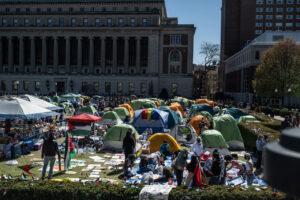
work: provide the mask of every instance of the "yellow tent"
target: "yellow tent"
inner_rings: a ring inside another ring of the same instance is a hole
[[[119,105],[119,107],[123,107],[127,109],[129,112],[131,117],[135,116],[134,115],[134,111],[132,107],[128,104],[123,104]]]
[[[210,126],[210,124],[208,120],[204,116],[200,115],[198,115],[194,116],[190,121],[189,124],[192,125],[198,135],[199,135],[200,131],[199,124],[201,123],[202,119],[206,122],[208,129]],[[203,126],[202,130],[204,128]]]
[[[211,101],[207,99],[197,99],[195,103],[196,104],[206,104],[204,103],[211,105],[213,108],[214,106],[214,101]]]
[[[187,117],[186,116],[186,114],[185,114],[183,109],[181,105],[177,102],[171,103],[171,106],[168,107],[175,112],[178,110],[179,110],[182,115],[183,118]]]
[[[160,147],[163,143],[164,140],[168,140],[167,141],[170,146],[170,151],[173,152],[174,152],[181,149],[180,145],[177,142],[173,137],[167,134],[163,133],[157,133],[153,135],[147,140],[150,142],[150,153],[156,152],[159,151]]]

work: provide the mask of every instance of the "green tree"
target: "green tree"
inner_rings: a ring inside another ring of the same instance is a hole
[[[265,51],[262,56],[262,63],[257,67],[256,72],[256,78],[253,82],[253,85],[256,91],[258,96],[265,97],[270,97],[283,98],[289,95],[300,96],[300,45],[296,45],[296,42],[290,39],[281,40],[272,47]],[[291,90],[290,95],[288,91],[289,87]],[[274,91],[277,89],[277,92]]]

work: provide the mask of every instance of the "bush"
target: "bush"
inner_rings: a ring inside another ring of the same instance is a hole
[[[267,127],[260,123],[246,123],[242,122],[238,124],[241,134],[243,138],[244,144],[246,149],[252,151],[256,146],[256,142],[257,138],[260,133],[264,135],[269,135],[269,141],[274,141],[278,139],[281,133],[273,129]],[[261,129],[262,132],[258,132],[258,129]]]
[[[20,182],[16,181],[0,181],[0,200],[47,200],[51,199],[60,200],[108,200],[124,199],[131,200],[135,200],[139,199],[140,188],[133,188],[129,185],[125,186],[123,184],[115,185],[100,183],[98,184],[94,183],[83,185],[82,183],[74,182],[63,182],[46,181],[48,182],[37,181],[33,182],[29,181],[24,181]],[[225,186],[213,186],[215,187],[204,188],[200,190],[191,190],[184,187],[173,188],[169,195],[169,200],[181,200],[185,199],[202,200],[212,200],[216,199],[223,200],[242,200],[249,199],[262,200],[273,199],[280,200],[291,199],[283,193],[275,194],[270,187],[266,190],[257,191],[252,187],[245,191],[244,191],[237,187],[236,188],[232,188]],[[7,189],[6,195],[4,195],[4,190]]]

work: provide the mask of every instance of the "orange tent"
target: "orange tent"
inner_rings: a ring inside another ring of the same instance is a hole
[[[183,118],[187,117],[186,116],[186,114],[185,114],[183,109],[179,103],[175,102],[173,104],[172,102],[170,106],[168,106],[168,107],[175,112],[178,110],[179,110],[182,115]]]
[[[135,116],[134,115],[134,111],[132,107],[128,104],[122,104],[117,107],[122,107],[126,108],[129,112],[131,117]]]
[[[213,108],[214,106],[214,101],[211,101],[207,99],[197,99],[195,103],[196,104],[206,104],[204,103],[211,105]]]
[[[159,101],[155,101],[155,103],[157,107],[161,107],[161,103]]]
[[[200,115],[198,115],[194,116],[190,121],[189,124],[192,125],[195,130],[197,134],[200,134],[200,130],[199,125],[201,123],[202,119],[206,122],[208,128],[209,126],[210,128],[210,124],[208,120],[204,116]],[[203,126],[202,131],[204,128]]]

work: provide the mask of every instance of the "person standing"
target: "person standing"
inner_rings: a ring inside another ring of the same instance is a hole
[[[189,173],[186,179],[185,185],[188,187],[193,179],[195,170],[198,163],[198,159],[196,155],[194,155],[191,157],[191,161],[188,165],[187,163],[187,167],[186,167]]]
[[[266,142],[263,135],[261,133],[258,137],[258,139],[256,141],[256,145],[258,158],[257,159],[256,170],[260,170],[262,161],[262,156],[264,147],[266,144]]]
[[[122,147],[125,155],[125,159],[129,157],[128,156],[131,154],[134,154],[135,146],[135,141],[132,136],[132,131],[133,130],[129,129],[126,134],[125,138],[123,139],[123,143]]]
[[[201,139],[201,137],[197,137],[197,139],[195,143],[194,143],[190,149],[190,151],[194,153],[194,155],[198,157],[200,160],[200,157],[203,152],[203,147]]]
[[[246,169],[244,170],[246,170],[245,175],[246,175],[247,185],[252,185],[253,181],[255,177],[254,176],[253,163],[251,159],[251,157],[249,153],[246,153],[244,156],[244,157],[246,161],[246,166],[245,164]]]
[[[173,162],[174,172],[175,170],[177,181],[177,186],[181,186],[183,178],[183,172],[185,167],[187,163],[186,164],[186,160],[188,156],[188,152],[185,150],[181,150],[178,155],[178,156]]]
[[[214,152],[213,155],[213,160],[211,168],[212,169],[207,172],[211,175],[211,178],[209,184],[210,185],[220,185],[221,181],[221,177],[222,165],[219,153],[218,152]]]
[[[53,169],[56,159],[56,153],[60,159],[60,153],[59,151],[57,141],[56,143],[54,133],[50,133],[49,136],[49,138],[43,143],[42,148],[42,154],[41,156],[43,160],[44,158],[44,163],[42,171],[42,179],[44,180],[46,172],[47,167],[49,162],[50,162],[50,167],[48,176],[48,180],[52,178]]]

